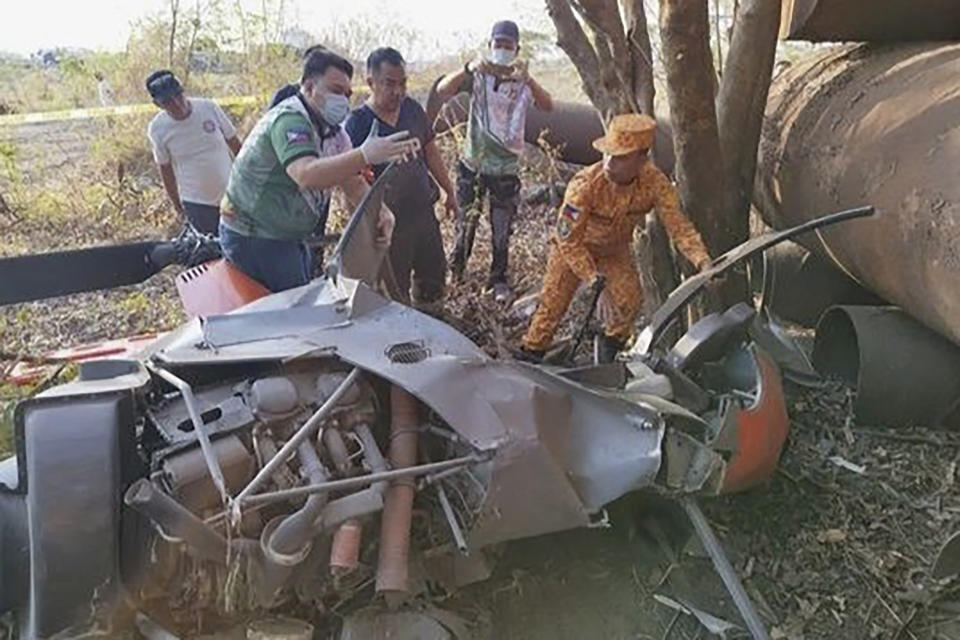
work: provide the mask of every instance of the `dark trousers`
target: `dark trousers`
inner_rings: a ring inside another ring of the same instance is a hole
[[[389,258],[399,290],[410,295],[414,303],[428,303],[437,301],[443,296],[446,271],[446,261],[440,229],[432,210],[427,210],[417,214],[413,219],[398,219],[392,237]],[[414,287],[411,295],[411,278]]]
[[[303,242],[254,237],[241,234],[221,224],[219,228],[219,240],[224,257],[246,274],[262,284],[272,292],[277,292],[303,285],[310,281],[311,263],[310,253]]]
[[[198,231],[205,234],[216,236],[218,232],[220,212],[219,206],[213,205],[209,205],[185,201],[182,203],[185,216],[192,226]]]
[[[456,243],[452,258],[452,267],[455,273],[462,274],[472,250],[479,218],[475,215],[470,216],[470,211],[481,211],[485,194],[490,193],[490,221],[492,234],[493,254],[487,285],[507,282],[509,243],[513,221],[518,205],[521,180],[515,175],[488,175],[475,173],[459,161],[457,180],[457,191],[458,203]]]

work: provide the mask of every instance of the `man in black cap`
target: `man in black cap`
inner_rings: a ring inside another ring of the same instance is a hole
[[[455,278],[461,278],[472,249],[477,224],[480,218],[485,194],[489,191],[493,257],[487,285],[499,302],[505,302],[511,294],[507,278],[509,238],[518,203],[520,189],[519,160],[524,148],[526,110],[531,103],[542,111],[552,111],[553,103],[550,94],[529,75],[526,62],[518,60],[520,33],[515,21],[504,20],[494,24],[485,57],[470,62],[461,70],[444,77],[437,86],[437,95],[445,101],[462,91],[471,93],[467,133],[458,168],[457,187],[458,208],[456,245],[452,257],[452,269]]]
[[[211,100],[185,97],[182,85],[170,70],[161,70],[153,73],[146,79],[146,87],[154,102],[161,110],[149,124],[148,134],[165,189],[174,207],[199,232],[215,235],[218,231],[220,205],[229,179],[231,167],[231,151],[236,157],[241,147],[235,127],[219,106]]]

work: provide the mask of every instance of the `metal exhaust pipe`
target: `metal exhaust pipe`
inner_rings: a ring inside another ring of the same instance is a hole
[[[182,505],[146,478],[141,478],[132,484],[126,492],[124,498],[125,504],[155,522],[161,529],[165,536],[182,540],[199,557],[223,564],[227,562],[227,543],[225,539]]]
[[[323,528],[328,529],[334,527],[336,522],[341,522],[333,536],[330,557],[331,573],[335,576],[347,574],[359,566],[359,557],[362,535],[362,524],[359,517],[383,509],[383,497],[387,486],[387,482],[378,482],[359,494],[331,502],[325,510],[323,516]],[[367,462],[372,472],[376,473],[386,471],[388,466],[367,424],[360,424],[354,429],[362,443]],[[341,434],[335,430],[328,430],[324,435],[324,442],[341,471],[349,468],[349,463]],[[362,514],[359,510],[368,510]]]
[[[267,541],[265,551],[271,560],[284,565],[296,565],[305,558],[312,540],[317,533],[314,523],[327,505],[328,494],[314,494],[309,497],[303,507],[282,520]],[[298,446],[298,456],[302,467],[311,483],[321,483],[327,481],[327,474],[311,442],[306,440]]]
[[[409,593],[409,571],[408,562],[412,508],[415,491],[414,480],[406,478],[392,481],[387,491],[382,519],[376,587],[377,593],[382,593],[391,607],[397,606]],[[391,389],[391,431],[389,455],[391,466],[395,469],[416,465],[418,439],[417,416],[417,404],[414,397],[395,384]]]

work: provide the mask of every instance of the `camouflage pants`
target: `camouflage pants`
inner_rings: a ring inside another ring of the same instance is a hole
[[[507,282],[509,243],[514,218],[518,207],[521,184],[517,175],[494,176],[474,173],[461,162],[458,163],[457,190],[458,203],[456,244],[451,259],[452,271],[462,274],[472,252],[478,219],[470,219],[469,211],[482,212],[485,194],[489,193],[492,249],[492,259],[487,285]]]
[[[545,350],[550,346],[554,335],[580,283],[579,279],[554,247],[549,258],[538,308],[523,341],[524,346],[531,350]],[[619,311],[619,316],[614,324],[605,326],[605,335],[624,342],[632,336],[635,322],[643,304],[643,290],[628,246],[611,254],[594,257],[598,270],[607,277],[606,292]]]

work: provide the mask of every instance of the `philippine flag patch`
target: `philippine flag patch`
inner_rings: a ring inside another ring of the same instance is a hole
[[[286,131],[286,137],[289,144],[299,144],[308,143],[310,140],[310,135],[309,131],[303,130],[297,130],[295,129]]]

